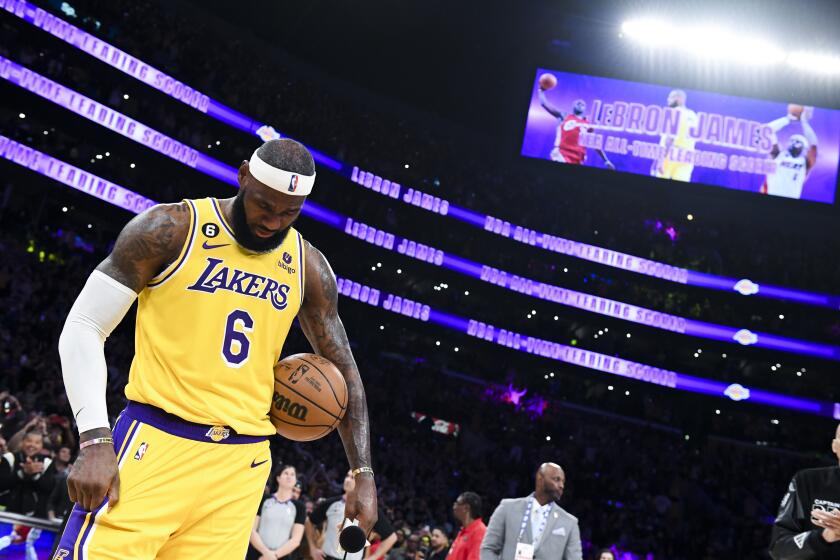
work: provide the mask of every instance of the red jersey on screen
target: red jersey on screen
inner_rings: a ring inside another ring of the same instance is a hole
[[[555,147],[563,158],[566,163],[577,164],[582,164],[586,155],[586,148],[579,145],[579,138],[581,130],[587,122],[586,117],[580,117],[572,113],[568,113],[557,127],[557,134],[555,142]]]

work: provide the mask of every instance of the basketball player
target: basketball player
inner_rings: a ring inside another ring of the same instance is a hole
[[[696,140],[690,137],[689,132],[698,123],[698,117],[694,111],[686,107],[687,94],[682,90],[673,90],[668,94],[667,105],[679,112],[679,122],[676,135],[662,135],[659,143],[664,149],[664,157],[654,161],[651,167],[651,176],[670,179],[679,181],[690,182],[693,169],[693,163],[674,161],[669,157],[672,147],[687,151],[694,150]]]
[[[581,98],[573,103],[572,112],[567,116],[548,101],[545,94],[545,90],[539,87],[538,94],[542,107],[558,120],[556,132],[555,144],[550,156],[552,161],[580,165],[584,163],[586,156],[586,148],[579,144],[580,129],[587,128],[588,121],[585,116],[586,104]],[[603,160],[605,165],[609,169],[614,171],[615,167],[602,149],[595,150]]]
[[[816,163],[817,155],[817,137],[809,122],[807,109],[801,112],[798,118],[790,114],[768,123],[773,131],[774,139],[774,144],[769,155],[776,163],[776,169],[775,173],[767,175],[760,189],[761,193],[797,199],[801,198],[804,182]],[[800,120],[803,134],[794,134],[789,138],[786,150],[782,151],[779,146],[776,133],[796,120]]]
[[[836,464],[831,467],[804,469],[795,474],[782,501],[773,527],[769,552],[773,560],[826,560],[840,558],[840,467]],[[832,450],[840,463],[840,425],[838,425],[831,446]]]
[[[298,142],[282,139],[265,142],[238,170],[239,193],[233,198],[220,200],[209,198],[155,206],[130,221],[119,235],[112,252],[90,276],[68,315],[59,343],[65,387],[80,431],[80,453],[68,481],[69,496],[76,502],[58,546],[55,559],[176,559],[231,560],[244,558],[253,522],[272,465],[267,438],[276,432],[268,416],[274,385],[273,370],[295,316],[315,351],[333,362],[343,373],[349,389],[348,412],[338,428],[356,484],[345,504],[344,514],[369,532],[377,518],[377,498],[371,463],[367,406],[363,387],[337,308],[336,278],[323,254],[302,238],[292,226],[314,184],[315,168],[311,154]],[[134,356],[125,393],[129,403],[111,430],[108,426],[104,341],[139,296]]]

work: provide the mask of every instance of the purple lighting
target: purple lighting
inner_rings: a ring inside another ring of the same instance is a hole
[[[840,347],[804,341],[684,318],[536,281],[493,268],[461,257],[445,254],[442,250],[379,230],[310,202],[303,207],[303,214],[365,241],[415,259],[446,268],[525,295],[571,307],[678,333],[726,342],[750,345],[840,361]],[[0,77],[18,85],[109,129],[210,176],[237,187],[236,169],[173,139],[139,122],[0,56]],[[414,204],[443,212],[448,208],[435,197],[410,189],[404,198]],[[363,181],[376,184],[366,176]]]
[[[537,232],[509,222],[453,205],[441,199],[430,205],[423,204],[412,194],[401,197],[401,185],[338,161],[310,147],[316,161],[348,177],[354,182],[404,202],[442,215],[446,215],[484,230],[553,252],[621,269],[626,271],[705,288],[771,298],[840,310],[840,296],[799,290],[766,284],[754,283],[756,291],[744,292],[736,287],[746,280],[697,272],[634,256]],[[264,125],[214,100],[127,53],[24,0],[0,3],[0,8],[140,81],[222,122],[250,134],[255,134],[264,140],[280,136],[270,125]]]
[[[400,185],[368,172],[354,168],[350,176],[351,181],[365,188],[378,192],[376,186],[386,184],[397,187],[386,193],[389,198],[399,199],[408,204],[459,220],[494,234],[555,253],[667,281],[746,295],[755,295],[840,310],[840,296],[799,290],[766,284],[753,283],[755,291],[745,292],[738,287],[751,280],[740,279],[703,273],[568,239],[537,231],[488,215],[480,214],[445,201],[439,205],[446,208],[446,212],[441,212],[418,201],[417,197],[412,197],[410,201],[400,195]],[[680,233],[673,228],[673,233],[665,233],[674,240]]]
[[[114,46],[43,10],[24,0],[1,2],[0,7],[36,27],[45,31],[103,62],[197,110],[244,132],[264,137],[269,129],[273,132],[273,128],[262,124],[215,100]],[[342,164],[330,157],[309,147],[316,162],[337,171],[342,168]]]
[[[528,391],[527,389],[517,390],[510,384],[502,397],[505,402],[508,402],[518,407],[520,404],[520,400],[526,395]]]
[[[75,189],[132,212],[139,213],[154,205],[154,201],[62,161],[51,157],[43,153],[11,140],[4,136],[0,136],[0,157],[39,173]]]
[[[534,354],[557,361],[668,388],[704,394],[720,398],[731,399],[730,384],[696,377],[574,347],[568,346],[495,327],[477,321],[442,313],[430,308],[428,321],[462,332],[474,337],[525,353]],[[789,396],[742,387],[742,401],[779,407],[820,416],[832,417],[838,404]],[[341,278],[337,281],[340,287],[352,281]],[[384,293],[385,299],[399,297]],[[369,301],[369,305],[379,306]],[[464,331],[463,323],[468,325]],[[413,301],[412,305],[421,305]]]
[[[729,400],[730,385],[691,376],[532,337],[433,309],[424,304],[345,279],[339,277],[337,284],[339,293],[356,301],[421,321],[434,323],[456,331],[522,352],[539,355],[557,361],[669,388],[702,393]],[[133,192],[29,147],[12,141],[0,134],[0,157],[54,179],[110,203],[135,213],[138,213],[156,203]],[[821,416],[840,418],[840,404],[788,396],[761,390],[740,387],[750,396],[743,400]]]

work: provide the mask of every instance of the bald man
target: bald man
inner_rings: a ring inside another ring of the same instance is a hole
[[[567,512],[556,503],[562,496],[565,485],[565,474],[562,468],[554,463],[543,463],[537,471],[535,492],[525,498],[503,499],[491,517],[480,551],[480,560],[582,560],[582,546],[577,518]]]
[[[774,560],[811,560],[836,559],[840,558],[840,465],[840,426],[838,424],[832,444],[832,449],[839,463],[830,467],[806,469],[795,474],[781,503],[779,513],[775,521],[771,537],[770,554]]]

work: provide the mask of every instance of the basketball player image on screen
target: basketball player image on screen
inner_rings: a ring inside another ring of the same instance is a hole
[[[663,147],[665,156],[654,161],[651,167],[651,175],[655,177],[670,179],[679,181],[690,182],[694,164],[685,162],[672,160],[671,155],[672,148],[689,151],[694,150],[696,140],[690,137],[689,131],[698,123],[698,117],[694,111],[686,107],[687,94],[682,90],[672,90],[667,97],[667,105],[679,112],[679,122],[676,135],[662,134],[659,145]]]
[[[804,183],[817,160],[817,137],[809,122],[813,109],[791,104],[787,115],[768,123],[773,131],[774,143],[769,155],[776,163],[776,169],[774,173],[767,175],[760,189],[761,193],[778,196],[799,199],[802,193]],[[788,140],[786,149],[782,150],[778,142],[777,133],[787,126],[797,120],[801,123],[802,134],[792,134]]]
[[[588,122],[585,116],[586,103],[581,99],[574,101],[571,112],[566,115],[547,100],[543,87],[539,87],[538,92],[539,99],[542,107],[557,119],[557,125],[555,143],[550,155],[552,161],[580,165],[584,164],[586,157],[586,148],[578,143],[581,129],[588,129]],[[614,171],[615,167],[602,149],[595,150],[603,160],[605,167]]]
[[[377,499],[371,464],[367,407],[363,385],[338,312],[336,279],[325,257],[292,227],[315,183],[315,165],[309,150],[290,138],[264,142],[238,170],[239,193],[228,199],[207,198],[156,205],[131,220],[120,233],[112,251],[92,273],[69,312],[58,344],[66,391],[80,432],[80,453],[68,480],[69,497],[75,503],[54,555],[62,559],[133,560],[244,559],[253,523],[272,464],[268,438],[277,432],[269,417],[275,384],[274,370],[295,317],[316,352],[336,365],[345,378],[349,396],[346,413],[338,428],[356,486],[344,505],[344,516],[357,520],[367,535],[377,520]],[[107,372],[103,343],[137,299],[135,353],[125,391],[128,403],[111,430],[106,403]]]

